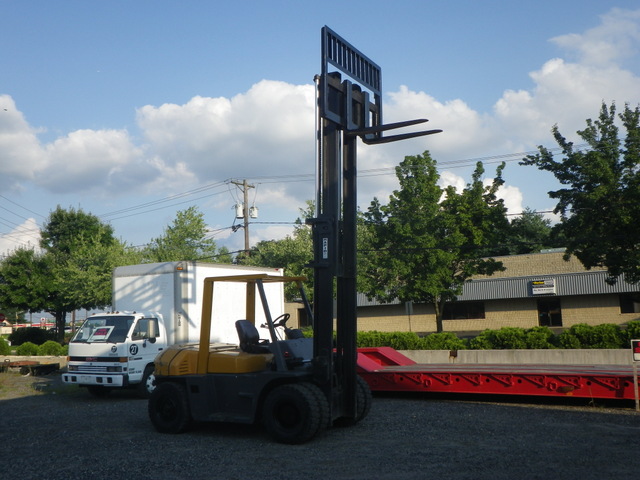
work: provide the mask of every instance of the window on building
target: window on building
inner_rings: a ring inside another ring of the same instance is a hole
[[[445,320],[468,319],[485,319],[485,310],[483,302],[449,302],[445,304],[442,318]]]
[[[619,294],[620,309],[620,313],[640,313],[640,293],[629,293],[625,294]]]
[[[562,316],[560,300],[558,299],[540,299],[538,302],[538,310],[539,326],[562,327]]]
[[[300,328],[312,326],[310,321],[309,320],[306,309],[304,308],[299,308],[298,311],[298,316],[299,326]]]

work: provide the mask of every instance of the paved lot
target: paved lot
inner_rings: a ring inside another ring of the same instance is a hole
[[[585,408],[459,401],[418,396],[375,395],[371,414],[355,427],[330,429],[310,443],[297,446],[274,444],[260,427],[212,424],[199,426],[189,433],[175,436],[156,434],[147,417],[146,402],[129,393],[120,392],[107,399],[93,399],[87,392],[55,387],[51,377],[43,380],[38,388],[50,393],[0,400],[0,474],[3,479],[92,480],[129,478],[134,479],[325,479],[539,479],[562,478],[600,479],[633,478],[640,469],[640,416],[632,409]]]

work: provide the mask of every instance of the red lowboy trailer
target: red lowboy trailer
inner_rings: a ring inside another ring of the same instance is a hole
[[[519,395],[532,396],[593,398],[604,399],[622,399],[633,400],[635,396],[633,385],[634,376],[632,365],[594,365],[468,364],[419,364],[390,347],[358,348],[358,372],[368,383],[372,391],[389,392],[412,392]]]

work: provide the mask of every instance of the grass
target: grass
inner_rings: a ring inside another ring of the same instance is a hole
[[[80,390],[77,386],[62,383],[59,373],[40,376],[23,375],[16,371],[8,371],[0,373],[0,400],[8,400],[37,395],[47,395],[51,394],[58,395],[70,395],[76,393]]]

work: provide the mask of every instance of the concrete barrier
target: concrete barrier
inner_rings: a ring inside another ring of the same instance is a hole
[[[455,351],[443,350],[402,350],[399,352],[418,363],[486,364],[541,364],[564,365],[631,365],[633,361],[630,349],[551,349],[549,350],[459,350]],[[67,356],[0,356],[0,363],[7,359],[12,362],[17,361],[36,361],[42,363],[59,363],[61,368],[67,367]]]
[[[633,363],[631,349],[550,349],[548,350],[459,350],[455,351],[441,350],[403,350],[399,352],[418,363],[486,364],[542,364],[565,365],[629,365]]]

